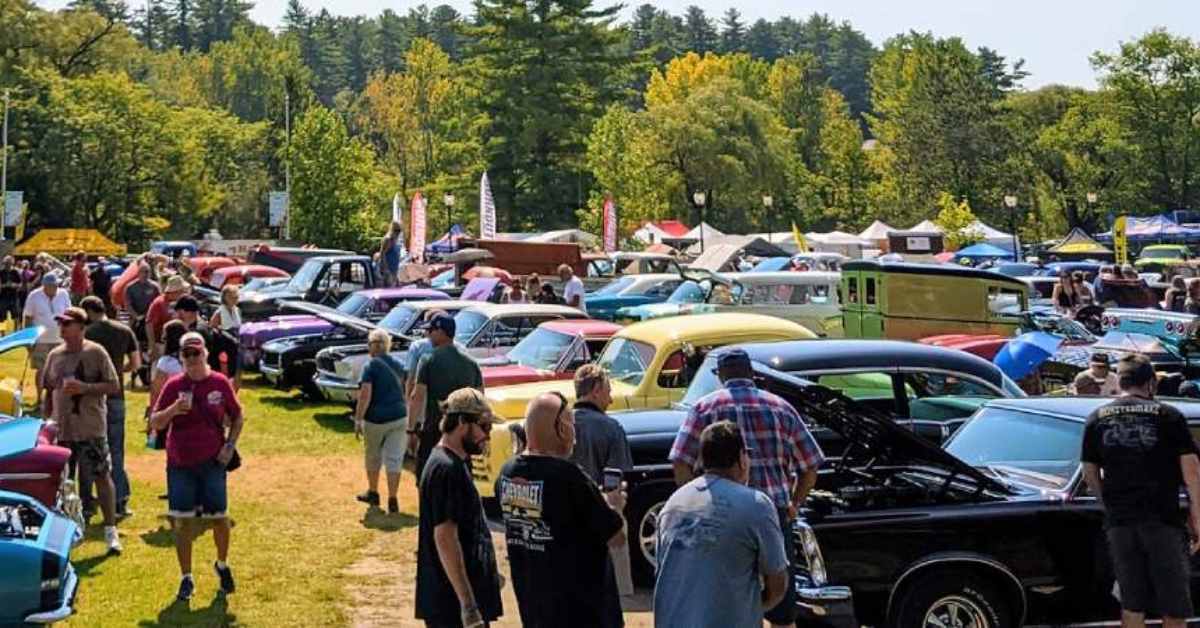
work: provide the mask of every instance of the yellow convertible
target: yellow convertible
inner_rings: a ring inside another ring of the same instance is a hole
[[[701,315],[655,319],[630,325],[613,336],[596,362],[611,375],[613,401],[610,411],[664,408],[681,399],[693,375],[711,349],[736,343],[810,339],[817,338],[816,334],[796,323],[765,315],[734,313],[714,313]],[[486,395],[493,410],[503,422],[522,421],[528,401],[543,393],[560,392],[569,402],[574,400],[573,381],[559,380],[499,387],[487,390]],[[493,430],[489,450],[473,459],[473,474],[482,497],[491,497],[494,492],[494,482],[502,465],[513,453],[512,433],[505,422]]]

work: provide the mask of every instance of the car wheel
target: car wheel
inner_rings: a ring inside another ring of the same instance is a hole
[[[320,387],[310,380],[303,383],[301,387],[302,393],[305,399],[312,401],[324,401],[325,399],[324,395]]]
[[[636,493],[630,501],[627,514],[629,552],[633,579],[640,586],[653,586],[655,578],[656,560],[657,518],[670,495],[670,491],[664,490],[647,489]]]
[[[972,572],[959,570],[942,570],[930,573],[918,579],[907,586],[890,624],[896,628],[1016,628],[1012,601],[991,581]]]

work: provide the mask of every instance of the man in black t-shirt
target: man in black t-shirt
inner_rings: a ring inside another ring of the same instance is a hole
[[[494,417],[482,393],[472,388],[464,388],[451,393],[441,408],[441,440],[433,449],[422,471],[419,490],[419,528],[416,585],[416,618],[424,621],[428,628],[474,628],[499,618],[503,613],[500,595],[500,579],[491,538],[485,520],[481,502],[470,473],[470,456],[480,454],[488,440]]]
[[[619,628],[624,625],[617,587],[608,546],[625,544],[625,525],[620,513],[626,502],[623,488],[601,494],[596,484],[570,459],[575,439],[574,416],[563,397],[544,393],[530,402],[524,419],[528,442],[526,451],[504,464],[495,488],[503,511],[510,570],[524,628]]]
[[[1190,596],[1189,555],[1200,547],[1200,459],[1185,419],[1177,409],[1154,400],[1155,372],[1147,357],[1133,353],[1121,359],[1117,370],[1122,396],[1090,414],[1084,433],[1081,457],[1086,481],[1093,494],[1099,496],[1105,509],[1108,544],[1119,586],[1123,626],[1145,626],[1145,613],[1152,611],[1162,615],[1165,626],[1182,628],[1193,611]],[[1179,503],[1179,485],[1186,485],[1190,503],[1186,529]]]

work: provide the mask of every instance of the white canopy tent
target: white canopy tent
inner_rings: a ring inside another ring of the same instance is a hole
[[[1012,234],[1001,231],[977,220],[969,226],[967,230],[981,234],[984,241],[995,246],[1011,250],[1013,245],[1013,238]]]
[[[873,242],[864,239],[856,235],[839,231],[834,231],[826,233],[809,233],[805,235],[811,249],[820,252],[836,252],[851,258],[861,258],[863,249],[873,247]]]
[[[863,240],[876,241],[882,241],[887,240],[889,233],[896,230],[882,221],[876,220],[865,230],[857,236]]]
[[[944,233],[944,229],[943,229],[931,220],[924,220],[906,231],[917,233]]]
[[[706,223],[703,223],[691,229],[684,237],[684,239],[700,240],[703,232],[703,240],[709,240],[721,237],[727,235]]]

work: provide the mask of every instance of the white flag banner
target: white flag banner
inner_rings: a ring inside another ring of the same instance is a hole
[[[276,191],[269,194],[269,221],[268,223],[270,227],[280,227],[284,224],[285,216],[287,212],[289,200],[287,192],[282,192]]]
[[[392,222],[398,222],[402,225],[404,224],[402,202],[402,198],[399,192],[394,195],[392,209]]]
[[[609,253],[617,251],[617,221],[615,204],[612,197],[607,197],[603,206],[603,247],[605,252]]]
[[[487,173],[483,173],[480,185],[480,237],[483,239],[494,239],[496,236],[496,223],[495,204],[492,195],[489,181]]]
[[[421,260],[426,246],[426,210],[427,202],[419,191],[414,194],[411,203],[411,235],[410,254],[413,260]]]
[[[3,227],[13,227],[20,223],[23,201],[23,191],[7,191],[5,198],[3,220]]]

